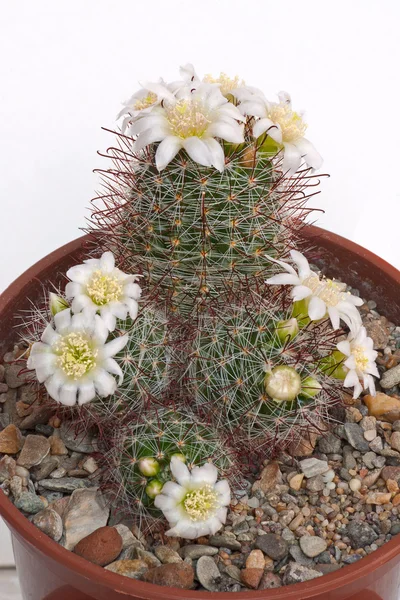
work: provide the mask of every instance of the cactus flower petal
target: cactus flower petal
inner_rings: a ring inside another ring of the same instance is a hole
[[[344,363],[344,369],[348,371],[344,383],[344,387],[353,387],[354,391],[353,398],[358,398],[363,389],[368,390],[371,395],[376,395],[375,384],[373,377],[380,377],[375,361],[378,354],[373,348],[373,340],[367,336],[366,328],[361,327],[355,332],[350,332],[347,339],[340,342],[337,345],[338,350],[347,357]]]
[[[297,251],[291,251],[291,258],[297,267],[297,273],[289,263],[267,257],[270,261],[280,265],[286,273],[278,273],[265,281],[270,285],[292,285],[291,296],[295,302],[305,299],[309,318],[313,321],[317,321],[329,315],[333,329],[338,329],[340,325],[340,320],[344,321],[351,331],[357,331],[361,324],[361,317],[356,307],[362,305],[363,301],[359,298],[345,291],[346,284],[325,278],[312,271],[305,256]]]
[[[202,536],[216,533],[223,525],[226,520],[227,510],[231,496],[228,482],[224,480],[217,482],[218,472],[216,467],[210,462],[201,467],[194,467],[191,472],[185,464],[176,457],[172,457],[170,466],[172,474],[179,483],[167,482],[154,500],[155,506],[161,510],[169,522],[171,528],[166,535],[173,537],[182,537],[188,539],[195,539]]]
[[[50,396],[58,402],[65,405],[84,404],[94,399],[97,394],[105,398],[116,390],[117,383],[113,375],[118,376],[118,384],[122,384],[123,374],[121,368],[113,358],[126,344],[128,340],[128,335],[118,337],[106,344],[108,331],[99,315],[89,317],[82,313],[73,316],[69,309],[56,314],[54,318],[56,330],[49,325],[45,329],[41,341],[33,344],[27,364],[28,368],[36,371],[36,376],[39,381],[44,384]]]
[[[71,280],[66,287],[66,297],[72,300],[72,312],[76,314],[82,312],[89,317],[99,312],[107,331],[102,333],[102,337],[109,331],[113,331],[116,326],[116,319],[126,319],[128,311],[132,320],[136,318],[138,311],[138,303],[141,293],[141,287],[135,282],[140,275],[131,275],[124,273],[115,266],[115,258],[111,252],[106,252],[98,259],[89,259],[82,265],[75,266],[68,270],[67,275]]]

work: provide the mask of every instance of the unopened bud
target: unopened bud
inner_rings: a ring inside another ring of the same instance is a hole
[[[269,396],[273,399],[280,402],[285,401],[293,401],[297,396],[300,393],[302,385],[300,376],[294,368],[284,365],[273,368],[272,371],[266,374],[265,379],[265,388]]]
[[[178,459],[179,460],[184,463],[186,462],[186,458],[184,454],[180,453],[176,453],[171,455],[171,460],[174,457]]]
[[[276,333],[279,339],[282,343],[286,343],[294,338],[298,334],[299,330],[297,319],[293,317],[294,318],[284,321],[278,321],[276,328]]]
[[[139,460],[138,463],[138,468],[141,473],[147,477],[153,477],[158,474],[160,470],[160,466],[159,462],[155,459],[151,457],[147,457]]]
[[[153,499],[162,492],[163,484],[160,480],[155,479],[150,482],[147,485],[145,489],[146,493],[149,498]]]
[[[54,316],[58,313],[69,308],[69,304],[68,304],[67,300],[56,294],[51,292],[49,295],[49,303],[51,314]]]
[[[302,380],[301,393],[303,397],[309,398],[313,398],[321,391],[322,387],[318,380],[310,376]]]

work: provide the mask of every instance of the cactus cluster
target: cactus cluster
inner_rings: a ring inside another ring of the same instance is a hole
[[[133,512],[146,519],[159,517],[161,513],[154,506],[154,499],[161,491],[164,484],[172,478],[170,468],[171,459],[176,456],[190,468],[212,461],[221,474],[240,484],[240,475],[235,469],[235,458],[233,453],[224,442],[221,432],[216,430],[210,421],[201,421],[190,409],[175,410],[161,407],[157,409],[153,407],[153,411],[145,411],[139,418],[126,423],[119,431],[104,459],[108,474],[106,488],[111,496],[118,499],[119,504],[129,512]]]
[[[319,180],[314,171],[322,161],[310,142],[304,139],[305,124],[300,114],[292,110],[289,95],[279,94],[279,103],[269,103],[260,91],[226,78],[200,81],[190,65],[182,70],[183,82],[148,84],[133,96],[121,113],[126,115],[122,130],[116,133],[117,144],[106,152],[113,165],[100,171],[104,190],[93,202],[89,228],[94,258],[69,271],[68,297],[73,297],[71,308],[76,324],[88,318],[88,311],[105,320],[113,349],[122,334],[126,343],[111,362],[104,363],[109,370],[106,383],[116,386],[110,375],[118,375],[124,381],[105,398],[94,358],[92,372],[98,396],[86,409],[88,423],[101,422],[109,468],[108,481],[122,504],[138,515],[158,515],[153,502],[173,476],[193,486],[186,489],[189,506],[195,496],[201,507],[200,513],[210,515],[214,506],[222,520],[229,498],[224,481],[217,484],[212,466],[201,470],[204,487],[197,491],[198,467],[212,461],[229,478],[241,475],[259,450],[265,456],[288,450],[296,443],[327,428],[331,407],[340,402],[342,385],[353,386],[364,378],[372,390],[373,358],[368,342],[352,328],[359,327],[358,299],[345,293],[345,285],[319,278],[296,248],[304,248],[300,233],[311,210],[306,203],[317,193]],[[340,319],[351,328],[349,341],[337,347]],[[199,531],[208,531],[206,523],[188,526],[192,538]],[[176,463],[177,456],[194,470],[193,475]],[[172,531],[182,531],[171,516]],[[139,280],[143,291],[138,312]],[[283,260],[290,256],[298,270]],[[41,373],[42,363],[38,358],[34,366]],[[62,303],[56,310],[71,311]],[[65,385],[73,390],[76,383],[68,381]],[[211,528],[220,522],[214,514]],[[157,502],[168,506],[168,497]]]

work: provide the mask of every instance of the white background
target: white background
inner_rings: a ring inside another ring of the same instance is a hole
[[[247,83],[263,88],[269,97],[283,89],[291,93],[295,109],[306,109],[309,123],[308,137],[326,159],[323,170],[332,176],[322,184],[322,194],[312,203],[327,211],[318,223],[360,243],[399,267],[400,195],[399,170],[400,148],[400,45],[399,38],[400,6],[399,0],[337,0],[330,2],[318,0],[140,0],[4,0],[0,1],[0,239],[2,250],[0,290],[43,255],[78,236],[97,183],[91,169],[104,165],[95,152],[112,144],[112,137],[99,127],[115,127],[114,119],[122,101],[138,88],[138,80],[176,79],[178,66],[191,60],[199,73],[240,75]]]

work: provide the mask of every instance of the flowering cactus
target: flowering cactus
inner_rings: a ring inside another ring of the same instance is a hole
[[[173,479],[175,471],[171,466],[175,460],[186,464],[185,468],[193,469],[212,462],[216,471],[237,481],[239,476],[234,466],[234,453],[225,445],[222,434],[214,428],[211,422],[199,421],[195,414],[187,409],[177,411],[155,407],[132,422],[125,423],[116,434],[111,450],[106,457],[107,471],[106,485],[108,489],[129,512],[137,515],[159,517],[164,507],[154,502],[161,492],[166,493],[171,486],[168,482]]]
[[[232,458],[236,444],[242,449],[241,464],[249,463],[255,449],[274,455],[315,432],[326,430],[332,405],[340,402],[342,387],[353,387],[355,397],[368,388],[374,394],[373,376],[378,376],[372,343],[362,328],[358,307],[363,301],[346,291],[346,284],[323,278],[312,269],[302,252],[301,230],[311,209],[306,207],[319,182],[314,172],[323,160],[305,135],[307,127],[303,114],[293,110],[290,95],[281,91],[278,102],[269,102],[261,91],[227,75],[199,77],[191,64],[183,66],[179,82],[146,82],[125,104],[118,116],[123,118],[116,145],[107,152],[112,168],[101,171],[104,193],[94,200],[89,229],[93,243],[93,257],[70,269],[64,297],[51,297],[51,310],[57,330],[46,329],[42,342],[32,348],[29,365],[54,399],[68,404],[92,401],[86,415],[108,420],[104,440],[109,447],[109,481],[117,495],[136,514],[165,515],[171,528],[168,534],[194,537],[216,531],[225,519],[229,484],[217,483],[217,468],[222,476],[241,470]],[[101,321],[102,337],[100,346],[90,336]],[[58,332],[58,324],[68,315],[73,328]],[[342,327],[351,330],[344,342]]]

